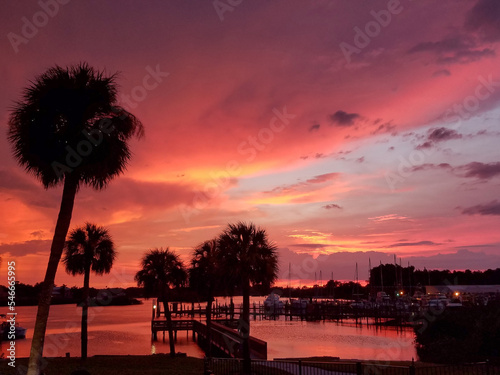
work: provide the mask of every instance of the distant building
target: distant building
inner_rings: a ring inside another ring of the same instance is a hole
[[[121,297],[126,296],[125,289],[121,288],[107,288],[105,289],[100,291],[100,292],[109,296],[116,297]]]
[[[73,297],[72,294],[71,289],[63,285],[64,286],[58,287],[54,287],[52,293],[52,297],[68,298],[72,298]]]
[[[460,295],[467,294],[500,294],[500,285],[435,285],[431,286],[425,286],[427,294],[434,294],[441,293],[447,295],[452,295],[458,292]]]

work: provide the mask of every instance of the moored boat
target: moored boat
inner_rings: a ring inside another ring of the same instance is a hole
[[[279,295],[273,293],[268,296],[264,302],[264,304],[265,312],[269,314],[275,314],[282,313],[284,305],[282,301],[280,299]]]
[[[0,336],[2,339],[7,341],[25,338],[27,329],[22,327],[17,323],[12,323],[6,314],[0,314],[1,323],[0,326]]]

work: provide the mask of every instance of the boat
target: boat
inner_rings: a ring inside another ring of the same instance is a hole
[[[305,315],[306,313],[307,308],[308,304],[308,300],[306,299],[298,298],[300,299],[291,299],[291,312],[296,315]]]
[[[379,305],[387,305],[391,303],[391,301],[390,296],[385,293],[384,291],[379,291],[381,292],[377,292],[376,299],[376,303]]]
[[[22,327],[17,323],[13,324],[9,321],[9,317],[5,314],[0,314],[1,323],[0,326],[0,332],[1,336],[0,336],[2,340],[9,341],[19,339],[23,339],[26,337],[26,333],[27,329]]]
[[[283,312],[284,303],[281,301],[279,295],[273,293],[268,296],[264,302],[264,308],[266,313],[269,314],[278,314]]]
[[[447,307],[449,303],[449,299],[444,294],[440,293],[435,293],[437,294],[432,294],[429,296],[428,305],[429,308],[442,309],[446,308]]]
[[[356,309],[368,309],[372,308],[372,303],[366,300],[358,300],[360,301],[356,301],[350,304],[350,307]]]
[[[447,305],[448,308],[454,308],[461,307],[463,306],[462,301],[458,298],[454,298],[450,300]]]

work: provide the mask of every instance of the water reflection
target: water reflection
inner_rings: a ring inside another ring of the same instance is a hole
[[[397,331],[393,329],[376,329],[375,327],[338,325],[332,322],[317,322],[273,320],[251,320],[251,335],[268,342],[268,358],[275,358],[305,356],[338,356],[344,358],[371,359],[389,359],[410,360],[416,356],[413,344],[413,333],[409,330]],[[160,353],[169,353],[168,334],[164,343],[161,332],[156,343],[151,341],[151,301],[145,301],[144,305],[122,306],[110,306],[103,308],[90,308],[92,320],[89,320],[89,336],[88,351],[89,355],[144,355]],[[57,305],[51,307],[44,356],[64,356],[67,352],[72,356],[80,356],[80,330],[81,309],[71,305]],[[27,357],[29,354],[37,307],[17,307],[19,324],[28,329],[27,339],[16,341],[16,357]],[[186,353],[190,356],[203,357],[203,351],[191,340],[191,333],[180,331],[176,341],[176,351]],[[1,346],[1,351],[6,356],[8,347],[5,342]]]

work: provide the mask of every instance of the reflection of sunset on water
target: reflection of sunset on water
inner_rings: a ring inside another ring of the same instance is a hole
[[[410,360],[416,356],[413,344],[413,332],[409,330],[397,331],[391,328],[378,329],[374,327],[345,325],[339,325],[333,322],[324,322],[251,320],[251,335],[268,342],[268,358],[315,356],[338,356],[342,358],[373,359],[387,360],[392,359]],[[169,353],[168,339],[163,343],[161,334],[158,341],[151,343],[151,324],[150,320],[151,300],[146,300],[143,305],[95,307],[89,308],[89,355],[150,354],[152,350],[156,353]],[[81,309],[73,305],[54,305],[51,310],[47,333],[46,344],[50,355],[63,356],[69,352],[73,357],[80,353],[80,320]],[[18,321],[28,330],[26,339],[17,341],[16,345],[18,357],[27,357],[29,353],[36,312],[36,306],[18,307]],[[178,351],[201,358],[204,354],[197,344],[192,341],[191,333],[179,332],[176,347]],[[235,304],[241,303],[241,297],[234,297]],[[218,303],[226,303],[226,299],[218,298]],[[257,303],[263,298],[251,298]],[[8,349],[2,345],[2,350]]]
[[[397,331],[393,329],[378,329],[374,327],[341,325],[331,322],[310,322],[258,321],[252,323],[252,334],[268,342],[268,358],[301,357],[326,356],[334,356],[346,359],[410,360],[417,357],[413,343],[414,337],[412,330]]]

